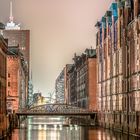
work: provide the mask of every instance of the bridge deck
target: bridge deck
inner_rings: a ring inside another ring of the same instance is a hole
[[[72,113],[68,112],[62,112],[64,113],[60,112],[17,112],[16,114],[19,116],[31,116],[35,115],[42,116],[42,115],[47,116],[81,116],[94,115],[98,113],[96,112],[72,112],[74,113],[70,112]]]

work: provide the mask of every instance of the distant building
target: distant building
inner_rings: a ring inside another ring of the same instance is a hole
[[[0,140],[1,138],[5,133],[6,135],[7,127],[7,117],[6,102],[6,85],[7,81],[6,76],[7,66],[6,68],[7,60],[7,44],[2,36],[0,34]],[[1,26],[0,28],[1,30]]]
[[[55,96],[56,100],[56,103],[64,103],[64,69],[63,69],[57,78],[55,82],[55,92],[56,98]]]
[[[33,106],[40,105],[44,103],[43,100],[44,102],[44,96],[43,98],[42,93],[38,92],[36,93],[34,93],[33,96],[33,102],[31,106]]]
[[[68,104],[68,99],[69,101],[68,96],[69,98],[68,91],[68,80],[67,82],[68,78],[68,74],[67,74],[69,70],[69,69],[72,65],[71,64],[67,64],[63,69],[57,78],[55,82],[55,86],[56,98],[56,103],[64,103]]]

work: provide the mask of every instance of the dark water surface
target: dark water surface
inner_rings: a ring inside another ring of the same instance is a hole
[[[135,137],[123,134],[120,133],[107,130],[105,130],[102,128],[91,128],[75,125],[66,125],[67,123],[66,119],[63,117],[28,117],[28,119],[21,124],[21,128],[19,129],[15,129],[11,136],[5,139],[8,140],[139,140],[140,138]]]

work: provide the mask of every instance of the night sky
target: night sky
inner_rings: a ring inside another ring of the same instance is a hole
[[[87,48],[91,47],[95,48],[95,43],[96,39],[95,37],[96,29],[94,26],[97,21],[103,16],[113,0],[13,0],[13,11],[14,21],[21,24],[22,29],[29,29],[31,32],[31,68],[33,73],[33,77],[34,91],[40,91],[46,96],[48,92],[54,91],[54,86],[55,80],[63,68],[67,63],[72,63],[72,58],[76,51],[78,55]],[[9,6],[10,0],[0,0],[0,21],[6,23],[9,19]]]

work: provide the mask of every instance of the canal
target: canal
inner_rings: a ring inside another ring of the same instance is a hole
[[[12,134],[12,135],[6,138],[6,140],[138,140],[138,138],[133,136],[128,135],[103,129],[104,128],[90,127],[75,125],[71,125],[73,124],[68,125],[68,119],[64,117],[37,117],[33,116],[35,117],[29,117],[24,121],[21,124],[19,129],[15,129]]]

